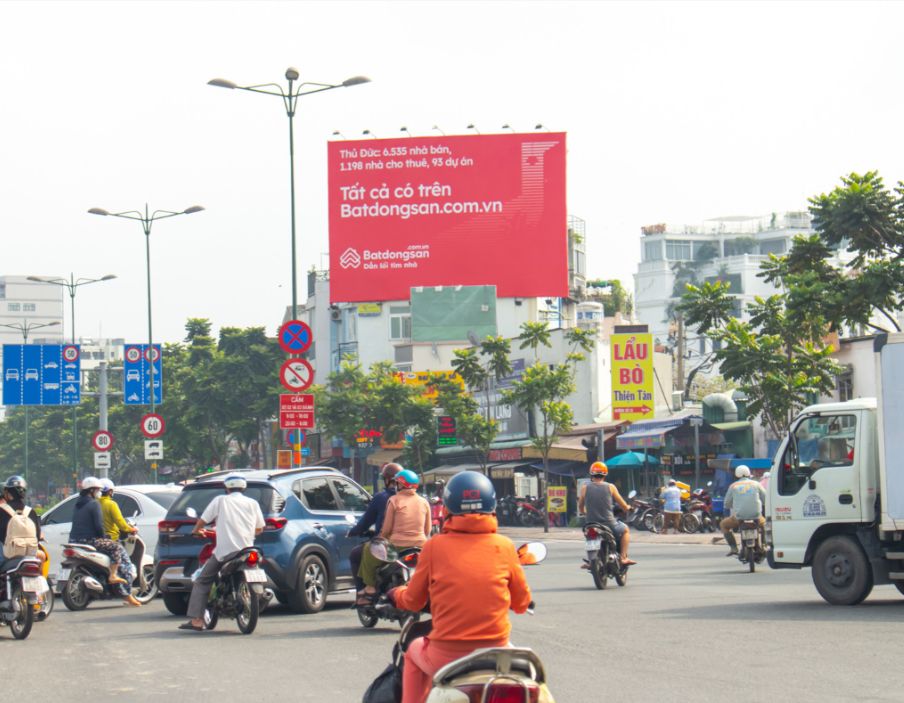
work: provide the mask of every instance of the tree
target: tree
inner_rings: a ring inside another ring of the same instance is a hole
[[[550,336],[551,334],[547,322],[527,322],[521,323],[521,333],[518,337],[520,349],[530,348],[534,353],[535,362],[539,359],[539,346],[551,347]]]

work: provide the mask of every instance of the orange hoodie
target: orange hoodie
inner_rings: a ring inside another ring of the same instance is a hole
[[[433,626],[430,639],[437,642],[472,643],[476,646],[494,646],[501,641],[507,641],[511,630],[508,611],[525,612],[532,598],[523,569],[518,560],[514,546],[508,538],[496,534],[497,524],[495,516],[479,514],[449,516],[444,526],[443,534],[432,537],[423,547],[414,576],[408,584],[396,590],[395,597],[399,607],[414,611],[422,610],[429,598]]]

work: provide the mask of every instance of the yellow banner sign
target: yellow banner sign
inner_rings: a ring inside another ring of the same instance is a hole
[[[652,349],[652,335],[648,333],[631,333],[629,334],[612,334],[610,338],[612,379],[612,403],[614,420],[635,420],[652,418],[654,414],[654,379]]]
[[[454,381],[464,388],[464,383],[460,376],[454,371],[425,371],[423,372],[400,372],[396,373],[396,377],[403,383],[424,386],[424,391],[423,396],[431,399],[436,398],[438,394],[433,383],[435,379],[444,377]]]
[[[550,513],[565,513],[567,509],[567,487],[563,486],[549,486],[547,489],[547,511]]]

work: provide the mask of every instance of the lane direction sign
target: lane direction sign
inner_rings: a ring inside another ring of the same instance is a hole
[[[163,441],[158,439],[154,439],[152,440],[145,440],[145,460],[163,460]]]
[[[95,450],[99,452],[106,452],[110,450],[114,444],[114,439],[111,433],[106,430],[97,430],[92,437],[92,444]]]
[[[31,345],[3,345],[2,381],[3,385],[2,401],[4,405],[77,405],[80,401],[80,357],[78,345]]]
[[[160,345],[155,343],[152,355],[147,344],[125,344],[123,359],[123,396],[125,405],[151,405],[151,371],[150,360],[153,355],[154,362],[154,401],[156,405],[162,404],[163,400],[162,388],[163,382],[163,371]]]
[[[163,417],[155,413],[150,413],[143,416],[141,420],[141,432],[149,439],[155,439],[163,435],[165,430],[165,423]]]
[[[107,469],[111,468],[111,456],[110,452],[96,452],[94,455],[94,469]]]
[[[298,320],[290,320],[282,325],[279,330],[278,337],[278,341],[281,348],[286,354],[301,354],[308,350],[312,342],[312,333],[311,329],[305,322]]]
[[[290,391],[297,392],[305,390],[310,387],[314,379],[314,372],[312,366],[307,360],[295,358],[285,361],[282,365],[280,371],[280,380],[283,386]]]
[[[280,429],[314,429],[314,396],[310,394],[280,394]]]

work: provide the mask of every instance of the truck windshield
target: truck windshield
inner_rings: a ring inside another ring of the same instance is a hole
[[[853,463],[856,432],[856,416],[851,414],[813,416],[805,419],[796,427],[783,456],[778,479],[778,491],[780,495],[794,495],[803,487],[814,473],[826,467],[848,466]]]

